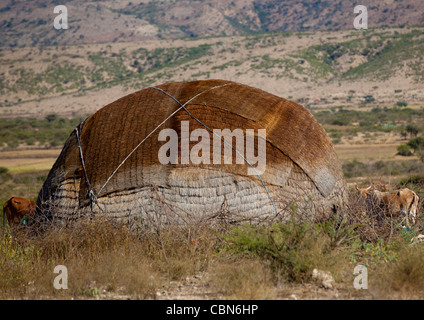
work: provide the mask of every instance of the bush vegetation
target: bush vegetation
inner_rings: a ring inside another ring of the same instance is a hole
[[[358,123],[361,128],[356,129],[359,131],[384,131],[382,132],[393,131],[398,126],[397,123],[411,123],[413,120],[420,119],[420,121],[424,120],[424,109],[396,108],[398,107],[391,108],[383,107],[385,108],[376,107],[369,111],[349,110],[340,107],[337,111],[315,111],[313,113],[317,120],[323,125],[353,126],[356,127]],[[411,134],[411,125],[404,126],[398,125],[404,130]],[[394,128],[386,125],[391,123],[395,123]]]
[[[282,285],[286,286],[309,283],[321,286],[311,277],[314,268],[331,272],[338,290],[346,298],[361,298],[353,287],[353,268],[360,263],[368,268],[369,278],[369,290],[375,298],[416,298],[423,294],[424,269],[422,265],[424,245],[411,245],[411,239],[423,229],[421,223],[410,229],[403,229],[400,220],[368,214],[365,201],[354,192],[350,192],[347,207],[331,218],[315,221],[299,219],[294,212],[292,219],[286,224],[275,223],[271,225],[223,225],[212,227],[202,224],[179,228],[170,227],[155,231],[135,231],[124,224],[103,219],[78,220],[66,228],[54,229],[42,234],[33,234],[28,227],[15,228],[11,237],[3,237],[0,243],[0,298],[78,298],[89,299],[126,297],[146,299],[154,299],[173,281],[182,281],[188,277],[205,272],[213,273],[207,283],[208,292],[213,292],[212,297],[244,299],[277,298]],[[64,265],[68,268],[69,276],[68,290],[55,290],[51,284],[55,276],[53,270],[56,265]],[[423,182],[422,177],[413,177],[407,183]]]
[[[83,118],[82,117],[70,118],[61,118],[54,114],[49,114],[44,119],[26,118],[0,119],[0,146],[11,148],[15,148],[22,144],[32,146],[36,144],[40,146],[47,146],[51,147],[62,146],[73,130]]]
[[[2,63],[9,65],[17,64],[10,71],[11,76],[0,80],[0,93],[5,94],[24,91],[36,97],[66,93],[72,93],[120,85],[137,88],[159,82],[175,80],[174,74],[191,69],[195,70],[188,77],[194,79],[199,70],[194,65],[210,59],[210,55],[218,55],[235,52],[234,45],[224,45],[221,38],[206,44],[198,44],[187,41],[184,46],[176,47],[168,46],[152,49],[144,46],[134,50],[122,48],[117,52],[112,50],[110,45],[93,52],[87,48],[88,61],[82,61],[82,56],[57,52],[43,59],[43,71],[38,70],[22,65],[23,59],[10,59]],[[424,70],[421,58],[424,54],[422,31],[418,26],[402,33],[386,31],[368,30],[361,36],[353,33],[336,42],[332,41],[317,45],[310,45],[290,52],[283,57],[274,53],[270,53],[257,56],[247,53],[234,64],[228,63],[216,65],[211,61],[211,68],[219,69],[236,66],[247,61],[251,67],[250,71],[263,73],[270,77],[292,79],[305,82],[340,81],[366,79],[386,80],[398,70],[406,70],[407,77],[419,82],[424,79]],[[299,37],[312,35],[307,33],[272,33],[250,35],[238,39],[236,45],[250,49],[267,47],[274,48],[274,52],[279,52],[287,37]],[[378,103],[372,95],[368,94],[363,97],[363,105]],[[396,107],[404,108],[409,104],[406,100],[393,101]],[[134,12],[144,12],[150,5],[141,8],[135,5]],[[346,71],[340,66],[352,63],[352,67]],[[355,57],[360,59],[362,63],[354,65]],[[9,106],[11,101],[1,102]],[[183,27],[181,31],[191,33]],[[55,39],[47,39],[49,43]],[[56,45],[57,50],[62,49]]]
[[[325,128],[335,143],[339,143],[343,137],[352,137],[361,132],[367,133],[380,132],[393,132],[404,136],[409,135],[411,139],[407,144],[414,152],[423,149],[423,137],[416,137],[420,131],[420,125],[424,123],[424,109],[396,108],[374,108],[370,111],[347,110],[341,107],[332,111],[312,111],[315,117]],[[0,119],[0,145],[11,148],[15,148],[21,144],[32,145],[61,146],[75,127],[84,117],[65,118],[57,116],[56,114],[49,114],[44,119],[26,118]],[[406,147],[402,147],[402,154],[408,154]],[[411,124],[405,125],[405,123],[410,123],[413,121],[418,124]]]
[[[338,143],[342,142],[342,138],[350,139],[356,136],[360,133],[364,134],[365,139],[371,135],[390,133],[398,135],[404,139],[409,136],[411,140],[408,144],[409,148],[415,149],[421,142],[421,138],[416,136],[421,132],[421,128],[424,124],[424,108],[418,109],[391,107],[393,108],[381,107],[375,107],[370,110],[358,110],[346,109],[342,107],[321,111],[312,110],[313,115],[324,127],[332,139],[333,143]],[[406,155],[410,155],[407,147],[401,146],[398,154]]]
[[[415,161],[384,161],[380,160],[375,162],[362,162],[355,160],[350,160],[352,161],[347,161],[342,164],[343,171],[346,178],[359,177],[372,177],[410,175],[415,173],[424,171],[424,163]]]
[[[424,162],[424,137],[420,136],[410,140],[405,144],[399,145],[397,149],[399,155],[406,156],[417,155],[419,159],[423,162]]]
[[[398,145],[397,150],[399,155],[406,156],[411,156],[413,154],[410,146],[406,144],[403,144],[399,146]]]

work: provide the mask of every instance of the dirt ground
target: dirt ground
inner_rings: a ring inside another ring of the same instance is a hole
[[[377,298],[373,293],[368,290],[354,290],[352,282],[352,289],[337,288],[337,284],[332,289],[327,289],[318,283],[293,284],[281,283],[258,299],[259,300],[349,300],[368,300]],[[213,271],[208,271],[187,278],[179,281],[171,281],[169,285],[156,293],[156,298],[162,300],[194,300],[223,299],[223,296],[210,283],[213,276]]]
[[[255,300],[374,300],[379,299],[378,295],[370,290],[358,290],[353,287],[349,288],[344,285],[334,283],[333,288],[326,288],[318,282],[314,283],[295,284],[285,283],[279,283]],[[181,280],[171,281],[156,292],[154,300],[223,300],[228,299],[213,284],[214,271],[212,266],[207,271],[187,277]],[[96,299],[121,300],[130,300],[134,297],[117,292],[108,292],[104,289],[101,295],[97,296]]]

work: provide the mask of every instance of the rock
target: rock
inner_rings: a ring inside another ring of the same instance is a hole
[[[319,269],[314,269],[311,277],[319,282],[321,282],[321,285],[326,289],[332,289],[333,287],[334,279],[331,274],[331,273],[327,271],[317,270]]]

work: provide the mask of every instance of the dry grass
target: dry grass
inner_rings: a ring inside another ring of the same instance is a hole
[[[28,233],[29,228],[22,228],[14,231],[12,238],[3,237],[0,246],[0,299],[127,299],[154,299],[161,298],[157,293],[168,289],[170,283],[183,282],[194,275],[209,274],[203,280],[204,291],[212,292],[203,298],[244,299],[267,299],[280,298],[291,294],[281,294],[282,290],[295,290],[298,298],[316,298],[331,297],[311,276],[313,268],[329,271],[333,275],[340,298],[367,298],[371,295],[359,295],[353,288],[353,268],[359,264],[367,265],[369,272],[369,290],[376,298],[399,299],[422,298],[424,279],[423,248],[421,244],[410,246],[410,238],[422,231],[421,224],[405,233],[399,221],[384,219],[367,214],[366,203],[351,191],[347,209],[333,218],[318,222],[293,220],[284,225],[276,224],[269,226],[226,226],[223,230],[199,225],[182,228],[170,228],[142,233],[131,230],[125,225],[102,219],[80,220],[66,228],[52,230],[35,236]],[[58,275],[52,272],[57,265],[65,265],[68,270],[68,290],[58,290],[53,288],[53,280]],[[311,294],[311,288],[317,288],[315,296]]]
[[[61,150],[59,149],[53,149],[41,150],[37,149],[35,150],[24,150],[2,151],[0,153],[0,167],[4,167],[8,168],[10,173],[14,174],[18,174],[28,172],[32,172],[50,170]]]
[[[15,231],[11,239],[1,241],[0,278],[0,298],[27,298],[36,299],[48,297],[59,298],[89,298],[121,294],[134,298],[154,298],[158,289],[169,280],[176,279],[198,272],[206,267],[214,244],[207,232],[199,234],[190,229],[175,231],[169,230],[162,233],[140,235],[130,230],[126,226],[101,219],[74,222],[72,226],[62,229],[55,229],[36,236],[31,236],[26,228]],[[57,274],[52,272],[57,265],[67,266],[69,277],[69,290],[55,290],[52,283]]]
[[[380,270],[373,270],[373,283],[376,295],[382,299],[423,299],[424,293],[424,249],[422,245],[417,246],[406,246],[399,249],[397,259],[391,263],[383,266]]]
[[[396,143],[375,144],[367,143],[353,145],[345,144],[339,144],[335,145],[335,149],[337,154],[341,161],[353,160],[362,161],[372,160],[376,161],[381,160],[404,160],[404,158],[398,157],[395,156],[397,152],[397,147],[401,142]],[[416,160],[416,158],[411,158],[406,160]]]
[[[246,300],[257,299],[269,299],[274,297],[274,291],[276,282],[276,278],[271,269],[270,266],[262,261],[254,259],[237,259],[234,261],[221,261],[214,270],[215,276],[212,283],[220,294],[229,299],[242,299]]]

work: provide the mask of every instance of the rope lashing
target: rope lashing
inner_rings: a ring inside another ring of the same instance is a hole
[[[76,136],[78,145],[79,152],[81,164],[83,169],[85,180],[88,191],[88,196],[90,200],[91,209],[92,211],[94,210],[94,206],[97,202],[97,198],[94,193],[91,187],[88,177],[85,165],[83,154],[80,137],[79,130],[81,130],[82,121],[75,129]]]

